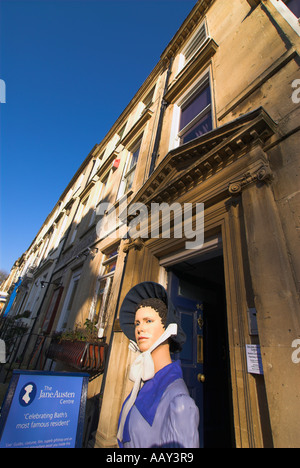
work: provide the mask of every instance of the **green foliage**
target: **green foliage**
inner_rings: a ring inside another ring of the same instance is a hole
[[[56,337],[59,341],[63,341],[67,340],[72,341],[99,342],[98,335],[98,329],[95,322],[86,318],[83,329],[80,325],[82,325],[77,323],[74,330],[68,330],[60,334]]]

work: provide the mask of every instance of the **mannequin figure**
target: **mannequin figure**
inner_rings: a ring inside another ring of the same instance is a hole
[[[179,315],[169,299],[165,290],[161,285],[151,282],[143,282],[131,289],[123,301],[120,312],[120,324],[123,331],[130,340],[130,348],[140,354],[131,367],[129,377],[134,383],[133,390],[124,403],[120,415],[117,439],[120,447],[129,448],[173,448],[195,448],[199,447],[198,427],[199,423],[199,411],[194,401],[190,396],[182,375],[180,361],[172,361],[170,352],[180,352],[185,340],[185,336],[180,324]]]

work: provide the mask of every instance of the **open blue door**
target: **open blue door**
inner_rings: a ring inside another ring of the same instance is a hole
[[[190,394],[195,401],[200,411],[200,424],[199,429],[200,447],[204,447],[204,443],[203,394],[203,386],[205,383],[204,369],[203,338],[203,325],[204,321],[203,312],[203,303],[200,298],[197,300],[190,298],[182,291],[179,279],[172,271],[170,274],[170,296],[173,303],[176,308],[180,313],[181,317],[181,324],[184,331],[186,333],[187,339],[182,351],[174,356],[175,359],[180,359],[182,367],[184,379],[189,390]]]
[[[168,291],[174,305],[180,313],[182,327],[186,334],[187,339],[182,352],[173,357],[182,361],[183,376],[192,397],[198,406],[200,414],[199,434],[201,447],[210,448],[223,448],[235,446],[232,412],[232,401],[229,352],[227,328],[227,316],[223,259],[221,255],[204,261],[200,258],[188,261],[186,260],[173,266],[169,272],[168,281]]]

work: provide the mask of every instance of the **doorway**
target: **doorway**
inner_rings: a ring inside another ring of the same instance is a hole
[[[227,324],[225,285],[223,257],[219,251],[210,254],[209,258],[194,257],[184,260],[184,259],[168,268],[168,289],[172,302],[179,311],[181,316],[181,323],[187,337],[183,350],[174,357],[181,360],[184,379],[192,396],[199,408],[200,414],[200,423],[199,428],[200,446],[206,448],[229,448],[235,446],[233,421],[232,400]]]

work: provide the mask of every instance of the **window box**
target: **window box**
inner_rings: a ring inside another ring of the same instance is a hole
[[[95,343],[80,341],[75,341],[63,340],[59,342],[52,340],[47,353],[47,358],[57,361],[63,362],[79,370],[91,372],[104,372],[107,347],[107,344],[103,342]]]

